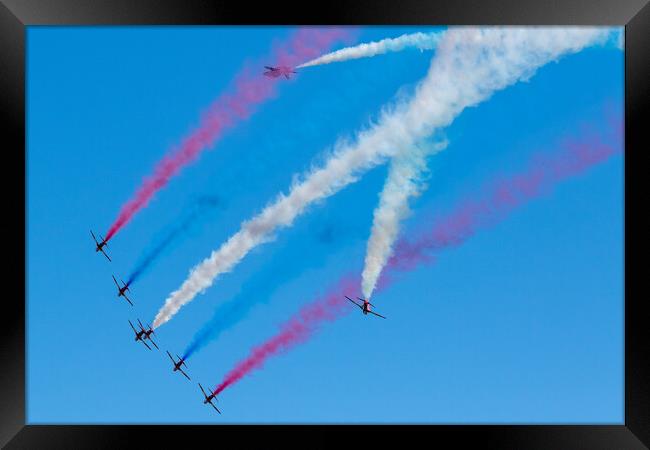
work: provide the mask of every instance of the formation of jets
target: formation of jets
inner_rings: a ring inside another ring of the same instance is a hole
[[[129,319],[129,323],[133,331],[136,343],[139,341],[150,350],[152,350],[147,341],[158,349],[158,345],[153,341],[152,336],[156,334],[149,324],[146,328],[138,318],[138,329]],[[293,68],[285,66],[264,66],[266,70],[263,74],[268,77],[273,78],[277,78],[283,76],[288,80],[292,74],[298,73]],[[371,306],[374,307],[368,300],[357,297],[362,303],[360,304],[346,295],[345,297],[351,302],[361,309],[364,315],[372,314],[385,319],[386,317],[371,310]],[[168,350],[166,352],[173,364],[172,372],[180,371],[189,381],[190,377],[183,369],[183,365],[187,370],[187,365],[184,358],[177,355],[177,361]],[[117,298],[122,297],[133,307],[133,303],[125,293],[130,292],[129,284],[121,280],[121,285],[113,274],[112,278],[118,290]],[[108,244],[106,240],[100,235],[100,241],[98,241],[92,230],[90,231],[95,244],[95,251],[100,252],[110,261],[112,261],[104,249]],[[217,401],[215,392],[211,392],[209,396],[199,382],[199,386],[204,397],[203,404],[209,404],[220,414],[222,413],[212,401]]]
[[[152,350],[149,344],[153,345],[156,349],[160,349],[152,337],[156,333],[150,325],[144,326],[140,319],[137,319],[138,326],[136,327],[130,319],[128,322],[134,333],[134,339],[136,342],[140,341],[147,349]],[[129,288],[130,283],[126,283],[122,280],[118,281],[116,277],[112,275],[113,280],[118,290],[117,297],[123,297],[133,307],[133,303],[125,293],[131,292]],[[173,365],[173,372],[180,371],[189,381],[190,378],[182,368],[183,366],[187,367],[185,360],[177,355],[178,361],[175,360],[169,351],[166,352],[172,361]],[[103,253],[110,262],[110,258],[106,253],[104,249],[107,245],[107,241],[100,235],[101,243],[96,237],[92,230],[90,231],[95,244],[95,251]],[[204,404],[208,403],[221,415],[221,411],[211,402],[216,399],[214,393],[206,395],[203,387],[199,384],[205,397]]]
[[[135,341],[141,341],[150,351],[151,349],[145,340],[149,340],[158,350],[159,348],[156,344],[151,337],[151,334],[155,334],[154,330],[149,326],[146,330],[139,319],[138,320],[140,330],[138,331],[130,320],[128,321],[135,334]]]

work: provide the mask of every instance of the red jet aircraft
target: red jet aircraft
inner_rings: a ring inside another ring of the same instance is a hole
[[[168,350],[167,353],[174,365],[173,372],[178,371],[179,371],[190,381],[190,377],[181,369],[184,364],[187,369],[187,366],[185,363],[183,358],[181,358],[177,355],[179,359],[177,363],[172,356]]]
[[[111,261],[110,257],[106,254],[103,248],[107,246],[107,242],[104,238],[100,237],[102,241],[98,242],[94,234],[91,229],[91,234],[96,244],[96,252],[100,252],[101,251],[108,260]]]
[[[212,403],[213,398],[216,402],[217,401],[216,396],[214,392],[209,395],[207,395],[203,388],[201,384],[199,383],[200,388],[205,398],[205,399],[202,404],[208,404],[208,403],[221,415],[221,411]]]
[[[124,283],[122,279],[123,286],[120,286],[115,277],[113,275],[112,277],[113,279],[118,288],[118,297],[123,296],[127,302],[128,301],[133,307],[133,304],[129,298],[127,297],[125,293],[126,291],[131,292],[128,284]]]
[[[143,345],[144,344],[150,351],[151,349],[144,340],[147,339],[142,337],[146,334],[146,332],[141,326],[141,331],[137,331],[129,319],[129,323],[135,334],[135,341],[142,341]]]
[[[291,74],[298,73],[290,67],[284,66],[273,67],[271,66],[263,66],[267,69],[264,73],[265,76],[272,78],[277,78],[284,75],[286,79],[289,79]]]
[[[356,297],[364,303],[361,305],[356,302],[348,297],[346,296],[345,296],[349,301],[353,303],[361,309],[364,315],[367,315],[368,313],[373,314],[379,317],[386,319],[387,318],[383,316],[373,311],[372,311],[370,307],[373,306],[368,300],[363,299]]]
[[[148,329],[145,330],[145,328],[139,318],[138,322],[143,333],[143,339],[146,340],[148,339],[158,350],[159,348],[157,345],[153,340],[151,336],[153,333],[155,336],[155,331],[148,324]]]

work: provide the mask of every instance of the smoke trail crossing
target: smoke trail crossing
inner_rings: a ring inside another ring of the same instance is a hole
[[[416,33],[403,35],[396,38],[389,38],[378,41],[368,43],[364,43],[351,47],[344,48],[324,55],[312,60],[297,66],[297,68],[302,68],[339,62],[355,59],[366,58],[390,52],[398,52],[408,48],[416,48],[422,51],[427,50],[434,50],[438,44],[444,32],[423,33],[420,32]]]
[[[531,200],[544,194],[554,185],[567,179],[581,174],[593,166],[606,160],[614,155],[622,152],[622,127],[616,125],[611,129],[612,137],[608,139],[594,135],[578,140],[566,140],[561,146],[562,150],[558,155],[550,156],[539,155],[527,169],[514,176],[493,181],[490,187],[482,189],[487,193],[476,199],[469,199],[457,206],[454,211],[436,222],[434,226],[422,232],[414,239],[401,239],[395,247],[395,252],[386,265],[386,271],[404,271],[411,270],[420,264],[432,261],[432,253],[439,250],[460,245],[475,234],[478,230],[502,220],[507,214]],[[607,140],[613,142],[608,145]]]
[[[253,72],[247,64],[235,77],[230,91],[225,93],[214,102],[203,114],[199,125],[193,130],[155,166],[152,174],[145,179],[134,195],[121,209],[106,235],[107,242],[142,209],[146,206],[156,193],[161,189],[186,166],[195,161],[204,150],[213,147],[223,132],[249,117],[257,106],[273,97],[276,93],[278,79],[270,79]],[[292,35],[288,42],[276,46],[272,54],[265,59],[264,63],[268,64],[273,61],[286,65],[294,65],[306,57],[312,57],[329,48],[333,43],[346,37],[348,33],[342,29],[332,28],[305,28],[299,30]]]
[[[154,319],[153,328],[158,327],[169,320],[183,306],[209,287],[220,274],[230,271],[251,250],[258,245],[273,239],[273,234],[279,227],[287,227],[313,203],[331,196],[347,185],[357,180],[361,173],[383,162],[388,158],[429,136],[435,129],[449,125],[466,107],[475,105],[487,99],[495,92],[521,80],[529,79],[539,67],[568,53],[574,53],[591,44],[605,41],[609,31],[604,28],[510,28],[461,28],[447,31],[441,41],[426,78],[419,83],[412,98],[384,110],[376,125],[358,133],[354,143],[339,143],[324,167],[313,170],[299,182],[294,183],[288,195],[282,194],[255,217],[243,223],[240,230],[192,270],[180,288],[170,294]]]
[[[578,141],[569,141],[562,145],[558,154],[533,159],[530,166],[516,175],[498,180],[483,194],[478,194],[477,199],[464,201],[450,214],[431,226],[412,241],[401,241],[396,246],[395,251],[376,290],[383,290],[392,283],[389,276],[392,271],[412,270],[420,264],[433,262],[430,252],[461,245],[481,228],[493,224],[523,204],[545,193],[557,183],[582,173],[622,151],[622,139],[617,139],[611,146],[594,134]],[[354,292],[355,279],[347,275],[331,288],[326,296],[307,305],[281,326],[279,332],[265,342],[251,350],[248,356],[227,373],[214,392],[218,394],[253,371],[262,368],[266,361],[306,341],[327,322],[333,321],[353,310],[343,297],[345,292]]]
[[[391,160],[389,172],[380,197],[379,203],[373,214],[373,221],[370,237],[368,241],[364,267],[362,274],[362,291],[364,298],[370,299],[374,290],[381,271],[390,256],[394,242],[397,238],[400,224],[410,213],[408,202],[410,198],[418,195],[424,188],[424,176],[427,169],[426,164],[426,158],[431,154],[442,150],[447,147],[447,142],[443,142],[433,145],[417,145],[412,148],[397,155]]]

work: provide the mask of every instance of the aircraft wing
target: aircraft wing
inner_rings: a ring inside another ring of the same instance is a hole
[[[95,242],[98,244],[97,240],[93,232],[92,231],[91,229],[90,232]]]
[[[210,404],[220,415],[221,413],[221,412],[211,401]]]
[[[145,341],[146,340],[141,340],[144,345],[150,350],[151,350],[151,349]]]
[[[354,304],[363,310],[363,307],[353,300],[346,296],[345,295],[346,299],[347,299]]]
[[[176,363],[173,358],[171,354],[170,355],[169,351],[166,351],[167,354],[174,364],[175,365]]]
[[[207,395],[204,390],[201,384],[199,383],[198,383],[201,390],[204,396],[207,398]]]
[[[111,261],[111,260],[109,256],[105,253],[103,249],[101,249],[101,251],[104,255],[109,261],[110,263]]]
[[[130,325],[134,332],[135,333],[137,334],[137,332],[130,320],[128,321]]]
[[[277,70],[276,68],[269,66],[263,66],[267,69],[273,71]]]
[[[158,349],[159,349],[159,348],[155,342],[149,337],[150,338],[148,338],[153,345]]]
[[[288,79],[290,78],[288,74],[286,73],[284,73],[285,78]]]
[[[133,305],[133,304],[131,300],[125,295],[127,294],[122,294],[122,295],[125,299],[125,300],[129,302],[129,305],[130,303],[132,307]]]
[[[112,276],[113,279],[115,283],[118,288],[119,291],[120,287],[119,284],[114,276]]]
[[[369,310],[368,312],[370,312],[370,313],[380,317],[386,319],[386,317],[377,313],[373,311]]]
[[[190,379],[190,378],[183,370],[179,368],[179,370],[189,381]]]

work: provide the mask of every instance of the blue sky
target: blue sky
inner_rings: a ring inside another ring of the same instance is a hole
[[[249,349],[275,332],[278,324],[348,271],[361,268],[374,208],[388,169],[384,165],[369,172],[359,181],[311,210],[273,242],[257,248],[235,269],[158,330],[160,347],[180,354],[217,306],[237,296],[255,296],[260,302],[244,319],[188,361],[191,382],[171,371],[167,356],[135,344],[127,319],[150,322],[169,292],[178,287],[190,269],[291,183],[292,177],[308,168],[340,137],[348,136],[375,118],[379,108],[425,75],[433,53],[415,50],[307,69],[281,87],[278,97],[264,104],[251,119],[228,132],[211,151],[177,177],[109,245],[112,264],[93,251],[89,228],[104,233],[121,207],[159,158],[197,122],[201,110],[222,92],[245,61],[267,55],[272,40],[287,37],[289,29],[276,27],[28,27],[27,136],[27,411],[29,423],[429,422],[442,423],[623,423],[623,157],[615,157],[520,209],[504,221],[441,256],[437,265],[417,268],[374,299],[389,320],[380,321],[352,315],[326,327],[307,344],[268,362],[267,366],[222,393],[222,417],[202,404],[197,383],[214,386]],[[445,211],[494,176],[521,168],[531,154],[545,149],[584,122],[603,127],[603,103],[623,104],[623,52],[611,46],[591,48],[543,67],[533,78],[494,95],[489,101],[465,111],[445,132],[450,147],[430,160],[431,177],[427,191],[416,200],[403,232],[416,228],[418,221]],[[117,297],[110,274],[126,278],[146,249],[178,222],[201,195],[219,199],[219,205],[178,241],[132,287],[133,308]],[[422,27],[360,27],[359,43],[432,28]]]

